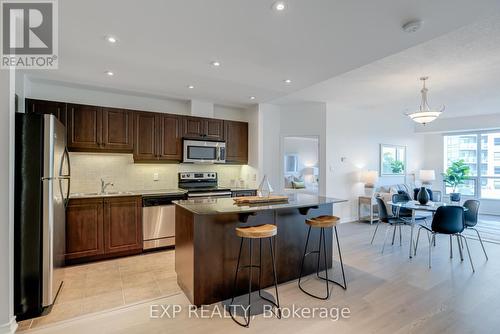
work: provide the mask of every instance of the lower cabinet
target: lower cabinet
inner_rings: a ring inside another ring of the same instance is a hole
[[[104,206],[104,250],[106,254],[110,254],[138,250],[142,250],[142,202],[140,197],[122,197],[120,198],[105,198],[103,202]]]
[[[71,199],[66,210],[66,261],[70,263],[75,262],[82,262],[142,252],[142,209],[140,196],[131,196],[129,197],[115,197]]]

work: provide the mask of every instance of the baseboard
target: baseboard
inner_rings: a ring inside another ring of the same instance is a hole
[[[0,334],[12,334],[16,332],[18,325],[15,319],[15,317],[11,317],[10,321],[8,323],[2,324],[0,326]]]

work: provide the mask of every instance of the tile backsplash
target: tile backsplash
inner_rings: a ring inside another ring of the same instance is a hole
[[[248,166],[222,165],[168,164],[164,163],[158,164],[134,163],[132,154],[74,153],[70,153],[72,178],[71,183],[71,193],[100,191],[100,178],[107,182],[111,182],[115,185],[108,189],[116,191],[151,190],[177,188],[178,172],[197,171],[204,172],[213,171],[218,173],[220,186],[232,186],[243,182],[245,187],[255,187],[254,174],[253,168]],[[154,173],[158,173],[158,180],[154,181]]]

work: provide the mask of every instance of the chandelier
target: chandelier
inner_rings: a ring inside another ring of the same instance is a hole
[[[421,89],[421,93],[422,97],[421,104],[418,111],[411,113],[407,113],[406,115],[416,122],[424,125],[433,121],[440,116],[440,114],[444,111],[445,107],[444,106],[439,110],[433,110],[429,107],[427,99],[427,94],[428,90],[425,83],[428,77],[421,77],[420,80],[423,81],[423,88]]]

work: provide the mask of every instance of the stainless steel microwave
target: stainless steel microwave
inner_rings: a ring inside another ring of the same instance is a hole
[[[183,162],[188,163],[225,163],[225,150],[226,146],[225,142],[215,141],[188,140],[184,140],[183,158]]]

